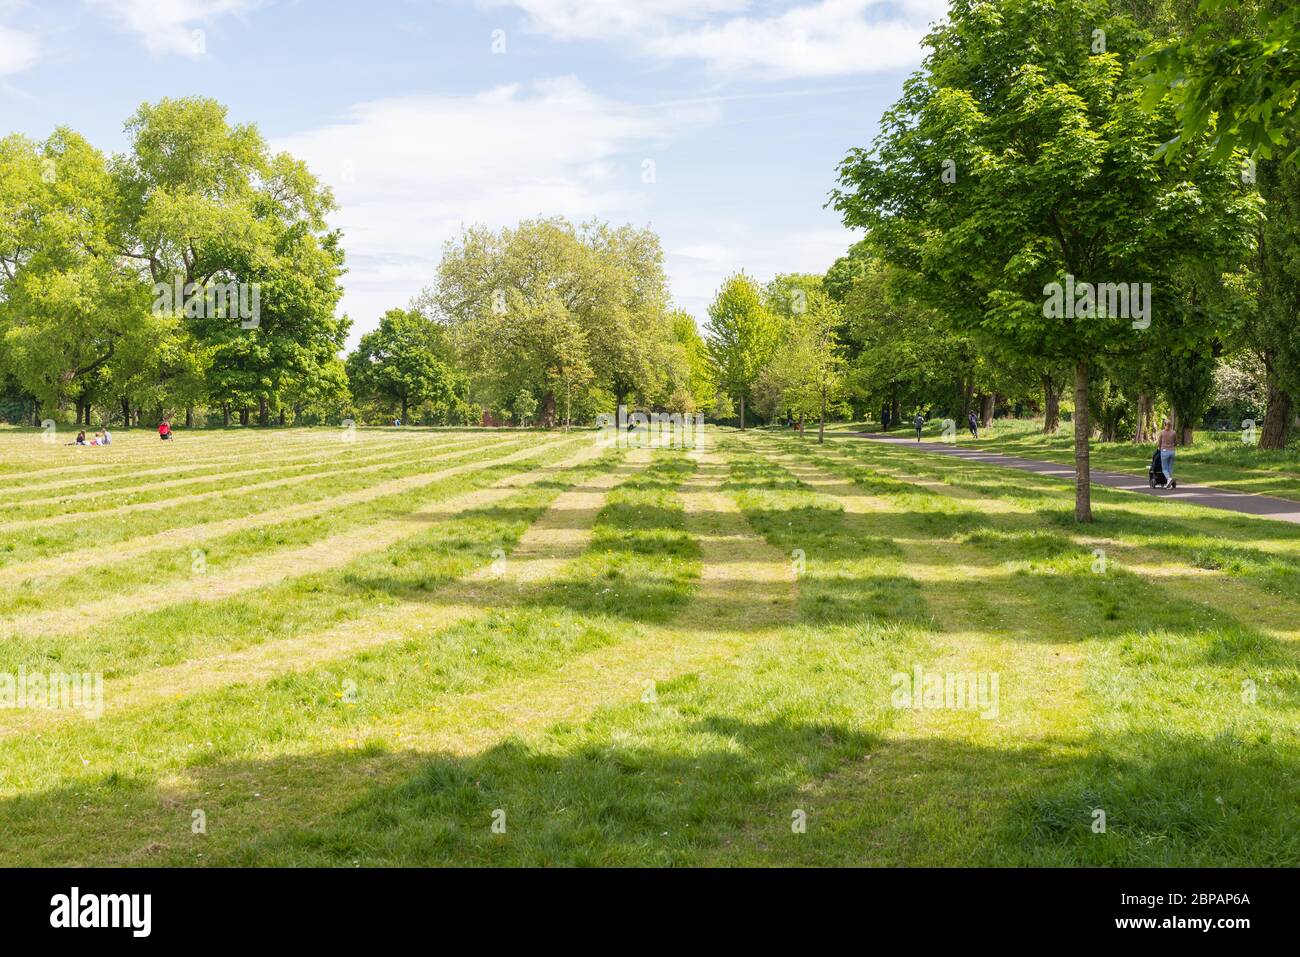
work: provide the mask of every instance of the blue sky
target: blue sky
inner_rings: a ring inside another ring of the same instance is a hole
[[[825,269],[853,239],[824,204],[838,162],[849,148],[871,142],[880,117],[921,57],[919,38],[944,9],[944,0],[191,0],[0,0],[0,134],[16,131],[43,138],[57,125],[71,125],[107,152],[123,149],[122,123],[140,103],[166,96],[207,95],[227,104],[231,121],[256,123],[275,149],[290,149],[335,189],[349,266],[342,309],[354,319],[353,339],[432,282],[442,243],[467,223],[501,226],[546,213],[648,225],[661,234],[673,299],[703,322],[708,301],[723,277],[740,268],[763,280],[777,272]]]

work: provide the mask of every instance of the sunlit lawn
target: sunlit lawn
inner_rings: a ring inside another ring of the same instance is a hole
[[[348,456],[404,453],[369,473],[289,461],[338,438],[319,432],[196,436],[190,454],[170,460],[207,476],[267,469],[216,487],[228,493],[187,505],[209,482],[148,490],[191,473],[140,474],[160,453],[135,434],[89,470],[75,450],[34,448],[29,433],[0,436],[12,487],[0,523],[0,576],[18,587],[0,599],[0,671],[103,671],[106,712],[99,720],[29,709],[0,711],[0,860],[7,864],[436,864],[1297,865],[1300,861],[1300,527],[1097,489],[1095,526],[1076,527],[1069,483],[843,437],[823,445],[786,433],[713,430],[707,451],[594,449],[591,434],[367,433]],[[997,676],[997,698],[978,707],[897,706],[898,678],[922,673]],[[215,581],[192,584],[187,538],[211,522],[258,521],[257,528],[215,528],[202,545]],[[328,568],[267,583],[239,569],[274,570],[288,554],[319,554]],[[52,483],[101,474],[103,496],[41,506]],[[119,563],[111,549],[132,547],[135,520],[141,536],[175,528],[176,539]],[[21,520],[84,509],[76,536]],[[385,484],[464,465],[457,475],[383,495]],[[113,514],[115,507],[174,495],[174,509]],[[321,506],[315,516],[274,521],[282,502]],[[172,590],[175,600],[133,612],[130,597]],[[57,615],[77,603],[105,611],[87,625]],[[1037,441],[1010,431],[993,438],[1021,455]],[[375,497],[330,509],[330,499],[369,486]],[[296,481],[260,493],[245,486],[287,475]]]

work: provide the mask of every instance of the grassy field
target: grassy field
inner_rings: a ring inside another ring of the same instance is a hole
[[[105,450],[46,445],[31,431],[0,434],[0,675],[102,674],[102,715],[71,707],[0,707],[0,865],[1300,865],[1300,527],[1097,488],[1095,525],[1075,527],[1069,483],[842,437],[822,445],[786,432],[710,430],[702,449],[603,449],[592,433],[362,430],[348,443],[334,430],[192,433],[167,446],[148,433],[123,433]],[[1214,463],[1204,468],[1234,468],[1285,486],[1290,466]],[[974,696],[930,694],[952,676],[970,676]],[[1033,444],[1024,434],[995,434],[990,443]]]

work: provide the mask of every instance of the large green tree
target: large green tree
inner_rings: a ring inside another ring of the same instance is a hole
[[[558,405],[579,401],[585,391],[597,387],[619,404],[634,396],[647,405],[665,402],[672,382],[684,379],[683,354],[674,347],[659,238],[651,231],[593,223],[576,226],[559,217],[521,222],[517,227],[496,231],[472,226],[445,246],[435,287],[420,295],[418,307],[449,325],[477,397],[482,403],[506,409],[523,388],[540,389],[539,423],[554,425]],[[525,355],[536,330],[538,350],[548,354],[535,360]]]
[[[373,399],[389,407],[398,406],[403,422],[407,420],[410,407],[425,402],[442,402],[452,397],[453,374],[443,357],[445,351],[444,330],[417,310],[392,309],[385,313],[376,329],[363,335],[356,350],[347,359],[348,378],[355,397]]]
[[[126,124],[131,149],[113,162],[119,197],[117,230],[124,254],[150,283],[182,290],[186,306],[219,287],[240,286],[247,305],[256,293],[257,315],[205,308],[195,315],[172,296],[161,309],[184,315],[199,342],[213,351],[207,381],[210,400],[239,408],[246,422],[248,405],[257,405],[261,424],[269,424],[270,412],[308,382],[342,384],[339,356],[350,322],[334,314],[342,293],[343,255],[338,232],[329,229],[325,218],[335,207],[333,196],[302,163],[285,153],[272,155],[256,126],[229,123],[226,108],[210,98],[180,98],[142,105]]]
[[[795,288],[785,303],[785,311],[776,313],[777,338],[780,344],[760,374],[754,392],[764,398],[770,415],[784,410],[801,421],[813,418],[819,420],[818,443],[823,442],[827,412],[840,407],[844,386],[844,364],[839,338],[839,330],[843,321],[840,306],[821,289]],[[790,291],[778,278],[769,289]],[[777,295],[771,300],[777,308],[781,308],[783,296]]]
[[[752,278],[741,272],[726,279],[708,309],[709,320],[706,336],[709,351],[721,388],[737,401],[739,408],[741,429],[745,428],[746,401],[751,398],[756,379],[778,346],[779,326],[764,302],[762,291]]]
[[[54,408],[75,397],[81,400],[102,381],[101,371],[114,357],[123,338],[139,332],[140,319],[149,309],[148,289],[120,265],[112,214],[117,199],[106,159],[77,133],[61,128],[41,145],[16,135],[0,141],[0,363],[45,406]]]
[[[1104,355],[1143,352],[1179,333],[1164,321],[1174,286],[1172,271],[1192,260],[1229,261],[1242,256],[1257,216],[1258,200],[1242,186],[1235,166],[1213,159],[1195,142],[1168,166],[1151,158],[1173,132],[1172,110],[1149,114],[1140,108],[1140,85],[1130,64],[1148,38],[1125,19],[1112,17],[1104,0],[954,0],[948,21],[929,34],[926,68],[906,82],[902,99],[888,112],[873,150],[854,150],[841,166],[841,187],[831,197],[849,225],[865,227],[886,261],[918,277],[914,292],[947,315],[955,326],[990,337],[1003,350],[1045,362],[1068,361],[1074,369],[1075,412],[1076,520],[1091,521],[1088,396],[1091,368]]]

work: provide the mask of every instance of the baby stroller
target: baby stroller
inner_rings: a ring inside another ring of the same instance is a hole
[[[1158,449],[1154,452],[1149,467],[1148,479],[1150,488],[1160,488],[1165,487],[1176,488],[1176,483],[1168,479],[1163,470],[1161,462],[1160,450]]]

